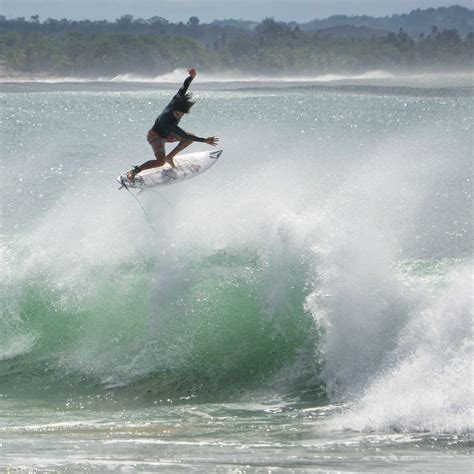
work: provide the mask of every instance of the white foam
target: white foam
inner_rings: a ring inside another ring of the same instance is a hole
[[[460,433],[474,430],[474,391],[472,375],[473,353],[472,332],[472,299],[471,266],[463,266],[447,276],[448,286],[435,301],[431,302],[423,309],[412,314],[398,341],[393,353],[398,363],[373,380],[350,411],[336,417],[331,423],[333,427],[369,431],[375,430],[380,431],[394,430],[399,431],[426,431],[440,433]]]
[[[279,76],[260,74],[248,74],[235,71],[211,72],[200,72],[198,77],[200,83],[253,82],[261,83],[283,82],[327,82],[349,80],[385,79],[394,77],[392,73],[385,71],[376,70],[354,75],[333,74],[315,75],[293,75]],[[110,79],[113,82],[137,82],[174,83],[181,83],[187,74],[186,69],[176,69],[172,72],[156,76],[144,76],[132,73],[120,74]]]
[[[278,76],[262,74],[252,74],[236,71],[206,72],[199,72],[199,83],[230,83],[235,82],[252,83],[321,82],[346,81],[351,80],[358,81],[376,79],[389,79],[395,77],[392,73],[380,70],[374,70],[359,74],[334,74],[312,75],[299,75],[295,74]],[[100,82],[135,83],[180,84],[187,75],[187,70],[183,68],[179,68],[164,74],[153,76],[147,76],[131,72],[118,74],[114,76],[99,76],[94,78],[75,76],[43,76],[33,77],[23,76],[1,77],[0,82],[29,83],[47,83],[51,84],[60,83],[81,83]]]

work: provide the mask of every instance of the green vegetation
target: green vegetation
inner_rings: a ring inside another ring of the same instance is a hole
[[[205,70],[232,70],[245,73],[292,74],[358,73],[373,69],[397,70],[410,69],[440,69],[444,68],[471,69],[473,64],[474,36],[473,31],[461,35],[455,28],[442,30],[434,25],[429,32],[409,36],[402,27],[397,32],[360,26],[352,17],[333,17],[325,23],[334,26],[312,30],[306,25],[278,22],[268,18],[257,24],[235,21],[222,21],[202,25],[197,17],[191,17],[187,23],[173,24],[158,16],[147,20],[135,19],[129,15],[121,17],[114,22],[85,20],[77,21],[48,19],[42,23],[36,15],[27,20],[20,18],[9,20],[0,15],[0,71],[3,75],[20,74],[53,74],[88,77],[111,76],[122,73],[133,73],[152,76],[190,65],[196,65]],[[413,18],[418,18],[424,29],[427,21],[419,9],[399,18],[405,22],[412,14],[411,31],[416,30]],[[438,9],[450,12],[447,17],[451,24],[456,24],[451,9]],[[472,10],[450,7],[459,13],[459,9],[472,15]],[[434,9],[428,9],[427,16],[432,19]],[[348,22],[337,25],[337,19]]]

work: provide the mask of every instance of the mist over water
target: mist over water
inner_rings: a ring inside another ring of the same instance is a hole
[[[472,302],[471,285],[472,97],[460,89],[401,89],[364,84],[335,91],[316,87],[217,89],[209,87],[195,92],[198,103],[182,125],[196,135],[218,135],[224,152],[218,164],[198,179],[139,196],[157,231],[153,233],[136,203],[124,191],[117,191],[114,178],[120,172],[151,157],[145,134],[173,90],[150,89],[136,90],[47,90],[2,93],[2,225],[0,245],[2,300],[0,327],[0,370],[2,398],[46,399],[111,394],[116,401],[139,400],[146,405],[169,399],[210,400],[291,399],[331,407],[330,403],[342,404],[324,423],[324,431],[465,433],[472,430]]]

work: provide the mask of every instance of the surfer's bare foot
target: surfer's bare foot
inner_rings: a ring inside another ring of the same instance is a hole
[[[135,179],[136,174],[137,174],[142,170],[138,167],[136,165],[133,169],[127,172],[127,179],[131,182],[133,182]]]

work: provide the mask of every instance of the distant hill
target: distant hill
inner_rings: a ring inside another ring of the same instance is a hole
[[[363,27],[378,30],[382,30],[390,32],[397,32],[402,28],[411,36],[417,36],[421,33],[426,34],[430,32],[433,25],[437,26],[439,30],[448,29],[456,29],[461,35],[466,35],[474,31],[474,10],[459,6],[452,6],[450,7],[431,8],[423,10],[418,9],[406,14],[402,14],[383,17],[355,16],[338,15],[323,19],[317,19],[300,25],[302,30],[308,32],[312,32],[329,29],[345,25],[362,28]]]
[[[389,32],[397,32],[401,29],[414,38],[422,33],[428,34],[435,25],[439,30],[450,29],[455,29],[464,36],[474,31],[474,10],[459,6],[444,7],[414,10],[407,14],[400,14],[382,17],[336,15],[323,19],[316,19],[306,23],[299,24],[292,22],[287,24],[294,29],[297,25],[304,32],[320,32],[328,36],[345,38],[349,37],[362,38],[369,38],[373,35],[380,36]],[[258,23],[253,21],[227,19],[225,20],[214,20],[211,25],[221,27],[231,27],[248,31],[254,30]]]
[[[345,38],[366,39],[370,39],[373,37],[382,37],[387,35],[387,31],[379,29],[369,28],[364,26],[340,25],[332,27],[321,29],[316,31],[316,35],[321,38]]]

